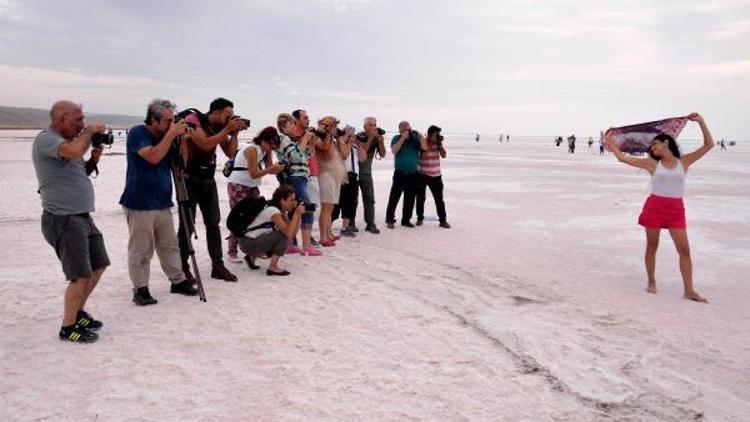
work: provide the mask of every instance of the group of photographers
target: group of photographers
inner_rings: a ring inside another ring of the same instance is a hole
[[[256,257],[270,257],[267,276],[284,276],[290,273],[279,266],[279,259],[286,254],[323,255],[317,246],[334,247],[341,236],[354,237],[359,230],[355,223],[359,191],[361,191],[367,233],[379,234],[375,221],[372,161],[386,154],[382,130],[374,117],[365,118],[363,131],[357,133],[349,126],[342,130],[334,116],[320,118],[313,128],[304,109],[278,115],[276,127],[266,127],[246,146],[238,145],[238,134],[249,127],[249,121],[235,116],[231,100],[216,98],[206,114],[192,108],[178,114],[174,103],[159,98],[149,103],[144,123],[127,131],[127,164],[125,188],[120,199],[128,227],[128,272],[134,287],[133,302],[142,306],[158,303],[149,292],[150,262],[156,250],[162,270],[171,282],[170,293],[192,296],[203,293],[198,268],[191,268],[187,260],[194,255],[190,238],[194,229],[195,213],[200,207],[212,266],[211,277],[229,282],[238,280],[224,265],[219,225],[221,218],[216,180],[216,148],[220,146],[227,157],[233,157],[233,164],[226,173],[229,202],[232,209],[248,198],[259,198],[261,179],[267,175],[277,176],[280,186],[254,215],[241,236],[229,235],[229,259],[257,270]],[[106,131],[101,123],[84,126],[81,106],[68,101],[57,101],[50,110],[51,126],[36,137],[32,152],[43,207],[42,234],[58,255],[68,282],[60,339],[86,343],[96,341],[103,323],[84,310],[87,299],[109,263],[102,235],[89,214],[94,211],[94,190],[88,175],[94,171],[102,150],[95,139]],[[403,193],[402,226],[415,227],[410,221],[416,201],[417,225],[422,225],[426,186],[431,188],[442,228],[451,228],[446,219],[439,160],[447,156],[438,127],[430,126],[425,137],[402,122],[391,143],[395,169],[386,214],[387,227],[394,228],[396,207]],[[178,233],[171,218],[173,177],[181,207]],[[319,212],[319,244],[311,237],[315,211]],[[342,221],[340,236],[333,233],[332,222],[341,215]],[[82,159],[93,143],[89,160]],[[301,231],[301,245],[296,239]],[[318,191],[315,199],[311,187]]]

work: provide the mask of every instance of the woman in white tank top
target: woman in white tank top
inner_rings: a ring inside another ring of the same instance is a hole
[[[697,113],[691,113],[687,119],[699,123],[704,139],[703,145],[695,151],[681,156],[680,152],[675,141],[671,136],[664,134],[656,136],[652,142],[649,153],[650,158],[641,159],[625,155],[614,142],[612,136],[606,139],[607,146],[615,155],[618,160],[634,167],[647,170],[652,175],[651,192],[644,205],[638,221],[645,228],[647,243],[645,254],[645,264],[648,278],[647,291],[656,294],[655,263],[661,228],[667,228],[678,252],[680,266],[684,287],[684,298],[699,302],[708,302],[705,298],[698,294],[693,287],[692,272],[692,262],[687,234],[683,200],[685,179],[689,167],[707,153],[715,145],[710,132],[702,116]]]
[[[260,196],[259,187],[263,176],[270,174],[275,175],[283,169],[283,165],[273,163],[272,152],[279,148],[280,140],[278,133],[274,127],[269,126],[265,128],[254,138],[252,142],[239,151],[235,157],[234,165],[235,169],[228,178],[227,188],[230,208],[231,210],[241,200],[248,197],[256,197]],[[228,253],[230,262],[243,262],[238,256],[238,245],[236,237],[231,234],[228,238]]]

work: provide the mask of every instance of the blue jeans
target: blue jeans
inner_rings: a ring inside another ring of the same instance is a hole
[[[309,181],[307,177],[301,176],[290,176],[288,179],[288,183],[294,188],[297,200],[306,203],[311,203],[310,197],[308,191],[308,185]],[[306,212],[302,214],[301,228],[302,230],[311,229],[314,221],[314,212]]]

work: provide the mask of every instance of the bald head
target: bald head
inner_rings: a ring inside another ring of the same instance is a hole
[[[84,118],[81,107],[77,104],[73,102],[65,100],[61,100],[54,103],[50,110],[51,127],[64,138],[69,140],[75,137],[84,127]]]
[[[50,110],[50,119],[52,124],[58,123],[62,118],[65,114],[73,112],[81,112],[81,107],[77,104],[71,101],[65,100],[60,100],[53,104]]]

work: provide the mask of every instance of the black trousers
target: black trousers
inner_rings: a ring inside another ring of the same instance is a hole
[[[444,187],[441,176],[437,176],[433,177],[422,174],[419,174],[419,184],[417,188],[416,199],[416,211],[418,220],[424,220],[424,205],[426,197],[426,188],[429,187],[435,202],[436,209],[440,222],[446,222],[446,213],[443,195]]]
[[[391,224],[396,222],[395,217],[395,210],[400,200],[401,195],[403,194],[404,200],[401,223],[409,222],[413,214],[418,183],[418,173],[404,173],[398,170],[394,172],[393,179],[386,211],[386,223]]]
[[[213,265],[223,264],[222,252],[221,233],[219,227],[220,217],[220,212],[216,182],[212,179],[206,180],[186,179],[185,182],[189,200],[189,206],[194,224],[195,220],[196,206],[200,207],[200,209],[206,232],[206,238],[208,251]],[[180,218],[178,236],[181,256],[183,267],[187,267],[189,256],[189,250],[187,240],[187,236],[193,235],[193,232],[187,233],[187,229]]]
[[[334,207],[332,213],[332,222],[339,218],[339,214],[342,218],[350,220],[350,224],[353,225],[356,218],[356,212],[358,204],[359,190],[359,185],[357,175],[356,173],[350,172],[348,175],[348,183],[341,186],[339,202]]]

